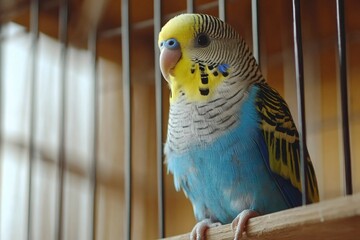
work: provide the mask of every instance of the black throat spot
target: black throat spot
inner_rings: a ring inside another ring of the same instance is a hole
[[[202,75],[201,76],[201,80],[202,84],[208,84],[208,75],[206,74]]]
[[[200,94],[204,96],[207,96],[209,93],[209,89],[207,88],[199,88]]]

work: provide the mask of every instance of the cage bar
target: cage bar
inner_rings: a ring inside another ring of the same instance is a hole
[[[195,9],[194,0],[187,0],[187,13],[194,13]]]
[[[99,33],[98,39],[107,39],[112,37],[117,36],[122,34],[122,29],[121,27],[118,27],[106,30],[105,30]],[[131,28],[133,31],[137,31],[153,27],[154,21],[153,19],[150,19],[146,20],[140,21],[133,23],[132,22]],[[200,5],[196,7],[196,11],[200,12],[204,12],[218,7],[218,2],[214,1],[215,2],[211,2]],[[169,19],[175,16],[183,13],[183,11],[177,11],[177,12],[169,14],[164,15],[163,14],[162,19]],[[194,12],[195,10],[195,4],[194,6]]]
[[[339,58],[340,80],[340,89],[341,107],[342,129],[343,144],[344,158],[345,182],[345,195],[349,195],[353,193],[352,181],[351,162],[350,138],[349,121],[348,98],[347,76],[346,47],[345,19],[344,6],[344,0],[336,0],[336,9],[337,27],[338,49]]]
[[[125,234],[125,239],[131,239],[131,224],[132,218],[131,214],[132,204],[132,171],[131,173],[132,165],[131,145],[132,140],[131,129],[132,126],[131,121],[132,121],[131,114],[131,89],[130,66],[130,36],[129,7],[129,0],[121,0],[121,27],[122,33],[121,37],[122,41],[122,72],[123,88],[124,110],[124,143],[125,185],[125,226],[124,230]]]
[[[2,171],[3,165],[2,167],[3,159],[3,111],[3,40],[2,36],[3,32],[3,27],[1,21],[0,23],[0,160],[1,158],[0,165],[0,186],[2,186]],[[0,189],[0,206],[2,206],[2,192]],[[0,228],[2,225],[2,215],[0,210]]]
[[[30,99],[30,119],[29,126],[30,124],[29,135],[29,147],[28,158],[29,162],[28,177],[28,201],[27,205],[28,209],[27,216],[27,239],[30,240],[32,239],[32,226],[31,222],[32,216],[32,185],[33,179],[34,163],[36,155],[36,141],[35,137],[36,131],[36,125],[37,103],[37,65],[38,51],[39,29],[39,0],[32,0],[30,8],[30,20],[31,42],[31,72],[30,77],[31,79]]]
[[[295,67],[297,90],[298,114],[299,143],[300,151],[300,166],[301,164],[300,173],[301,180],[302,198],[302,204],[306,206],[307,198],[307,182],[306,178],[307,174],[306,146],[306,133],[305,110],[305,102],[304,85],[303,62],[302,38],[301,29],[300,0],[292,0],[293,20],[293,25],[294,45]]]
[[[67,34],[68,26],[68,0],[61,0],[59,10],[59,37],[61,49],[60,58],[60,105],[60,122],[59,131],[60,141],[58,156],[58,206],[56,220],[56,236],[57,240],[63,240],[63,213],[64,191],[64,173],[66,162],[66,151],[65,147],[66,129],[66,116],[67,110],[66,104],[67,96],[67,81],[66,77],[67,71],[67,50],[68,32]]]
[[[251,1],[252,17],[252,30],[253,48],[253,53],[256,60],[259,66],[260,66],[260,52],[259,33],[259,15],[258,4],[258,0],[253,0]]]
[[[92,203],[91,210],[91,225],[90,227],[91,235],[90,239],[95,240],[96,238],[96,211],[97,201],[96,197],[97,191],[97,167],[98,145],[98,119],[99,113],[98,115],[99,109],[99,85],[97,73],[97,31],[95,27],[93,28],[89,35],[88,41],[88,46],[91,53],[91,63],[93,66],[92,78],[93,84],[93,108],[92,117],[93,121],[92,132],[93,133],[92,140],[92,149],[91,172],[90,179],[91,177],[92,196],[92,200],[91,198]]]
[[[159,61],[159,57],[160,53],[158,45],[158,35],[161,29],[162,19],[162,0],[155,0],[154,3],[154,50],[155,60],[154,58],[155,66],[155,74],[156,108],[156,137],[157,145],[156,143],[157,153],[157,166],[158,204],[158,218],[159,238],[165,238],[165,204],[164,181],[163,158],[163,133],[162,124],[163,126],[162,115],[163,111],[162,106],[162,98],[163,100],[162,91],[162,78],[160,70]]]
[[[218,0],[218,6],[219,14],[219,18],[224,21],[226,21],[226,0]]]

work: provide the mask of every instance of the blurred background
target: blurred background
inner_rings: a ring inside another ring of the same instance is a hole
[[[7,240],[27,239],[28,232],[33,239],[57,239],[60,225],[62,239],[122,239],[124,235],[125,207],[124,172],[124,105],[122,78],[121,0],[69,0],[68,22],[65,29],[66,35],[60,34],[65,22],[59,21],[63,0],[40,0],[38,15],[34,15],[34,5],[28,0],[0,0],[0,122],[1,129],[0,192],[0,239]],[[321,200],[336,198],[344,194],[344,176],[339,89],[339,76],[336,29],[336,9],[335,0],[302,0],[301,7],[308,148],[317,174]],[[131,0],[130,5],[130,53],[132,133],[132,239],[153,239],[158,237],[158,210],[156,156],[156,126],[154,32],[154,2],[146,0]],[[293,46],[292,9],[291,0],[259,0],[259,23],[261,68],[268,82],[280,92],[288,102],[295,120],[297,121],[296,85]],[[360,87],[360,0],[346,0],[345,5],[345,15],[347,47],[348,98],[349,102],[352,168],[354,193],[360,191],[360,101],[357,91]],[[164,167],[165,187],[165,232],[167,237],[190,231],[195,223],[190,203],[181,192],[175,192],[172,178]],[[252,47],[251,0],[226,0],[226,21],[236,28],[248,43]],[[162,1],[162,16],[163,24],[173,16],[187,10],[187,0]],[[206,13],[218,16],[218,1],[198,0],[194,4],[196,12]],[[165,139],[168,109],[168,87],[163,83],[163,130]],[[35,17],[38,16],[38,36]]]

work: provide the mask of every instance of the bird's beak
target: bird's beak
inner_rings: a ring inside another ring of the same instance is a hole
[[[164,42],[160,48],[160,67],[162,74],[167,82],[170,84],[170,74],[171,76],[176,65],[182,56],[180,46],[176,45],[174,45],[174,39],[169,39],[171,40],[164,41]]]

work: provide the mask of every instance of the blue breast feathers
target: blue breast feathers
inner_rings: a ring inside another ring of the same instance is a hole
[[[260,214],[264,214],[285,209],[289,207],[288,203],[279,189],[273,176],[269,171],[264,161],[264,157],[266,157],[267,150],[264,146],[264,139],[259,126],[260,119],[255,107],[255,100],[258,88],[252,87],[246,100],[243,104],[238,114],[239,118],[238,125],[233,130],[223,134],[212,142],[203,146],[194,146],[189,148],[187,152],[179,154],[171,151],[165,146],[165,152],[167,159],[168,169],[174,176],[174,182],[177,190],[182,188],[192,203],[197,220],[201,220],[207,218],[226,224],[231,222],[242,210],[251,209],[258,211]]]

